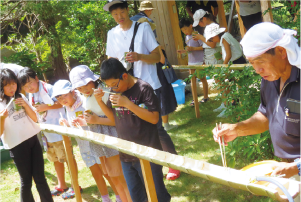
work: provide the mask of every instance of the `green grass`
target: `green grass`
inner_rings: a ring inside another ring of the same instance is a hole
[[[196,119],[194,109],[188,105],[193,98],[187,96],[185,105],[180,105],[175,113],[170,116],[170,123],[179,125],[175,130],[168,131],[175,145],[179,155],[185,156],[199,160],[203,160],[216,165],[222,165],[219,149],[219,145],[213,141],[212,130],[217,122],[225,122],[230,121],[230,118],[224,119],[215,117],[219,114],[212,111],[220,105],[220,101],[214,100],[214,94],[210,94],[211,99],[209,102],[200,104],[200,110],[201,118]],[[274,201],[267,197],[255,196],[248,192],[235,189],[184,173],[181,173],[181,177],[174,181],[165,181],[166,186],[172,197],[172,202],[214,202],[218,201],[225,202],[238,202],[242,201],[259,202],[263,202]],[[20,182],[18,173],[14,165],[12,160],[1,164],[0,189],[0,202],[15,202],[19,201],[20,189],[19,191]],[[94,201],[102,201],[94,180],[89,170],[85,165],[80,156],[78,146],[74,146],[74,152],[77,160],[79,171],[79,182],[83,189],[83,201],[93,202]],[[45,174],[49,185],[51,189],[56,186],[57,180],[53,166],[46,158],[44,153],[45,165]],[[34,185],[33,191],[36,201],[39,201],[39,197]],[[112,200],[115,196],[108,184],[108,189]],[[68,172],[65,179],[70,184],[70,178]],[[252,163],[252,161],[245,165],[237,165],[237,169]],[[54,201],[64,201],[59,197],[55,197]],[[166,176],[168,168],[164,167],[163,171]],[[75,199],[67,201],[76,201]]]

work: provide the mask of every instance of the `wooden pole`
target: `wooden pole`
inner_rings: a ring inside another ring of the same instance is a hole
[[[153,179],[152,171],[151,169],[150,162],[146,160],[142,159],[139,159],[140,161],[142,171],[143,175],[144,181],[145,186],[148,198],[148,202],[158,202],[156,191]]]
[[[235,9],[234,4],[235,6],[235,0],[232,0],[230,14],[229,12],[228,26],[228,30],[230,33],[233,25],[233,17]]]
[[[200,113],[198,100],[197,91],[196,82],[196,78],[194,75],[191,79],[191,88],[194,102],[194,106],[195,110],[196,118],[200,118]],[[189,73],[192,74],[195,72],[195,69],[189,69]]]
[[[175,43],[175,47],[181,49],[179,50],[183,50],[184,49],[182,37],[180,28],[179,27],[179,22],[177,10],[176,4],[174,0],[171,0],[167,1],[169,15],[170,17],[170,22],[172,27],[173,35]],[[182,58],[182,54],[181,57],[178,57],[178,64],[182,65],[187,64],[187,56],[186,58]]]
[[[226,18],[224,10],[224,6],[223,1],[217,1],[218,7],[218,18],[220,27],[223,27],[227,29],[224,31],[228,31],[228,29],[226,19]]]
[[[80,191],[78,182],[77,171],[75,166],[75,162],[74,161],[71,146],[72,148],[71,142],[68,136],[66,136],[62,135],[65,149],[66,153],[68,166],[71,179],[71,182],[75,193],[76,201],[78,202],[82,202],[82,200]]]
[[[263,22],[273,22],[273,19],[271,7],[271,1],[269,0],[260,0],[261,8],[262,13],[263,13],[267,10],[269,9],[269,11],[264,15],[263,16]]]
[[[238,16],[239,27],[240,27],[241,38],[243,38],[244,34],[245,36],[246,30],[246,29],[244,25],[239,12],[240,12],[240,8],[239,3],[237,0],[235,0],[235,3]]]

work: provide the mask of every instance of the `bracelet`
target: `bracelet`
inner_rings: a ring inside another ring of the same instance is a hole
[[[298,158],[293,161],[297,164],[298,172],[299,170],[298,175],[300,176],[301,163],[301,159],[299,158]]]

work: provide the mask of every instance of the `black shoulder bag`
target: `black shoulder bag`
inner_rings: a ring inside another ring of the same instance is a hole
[[[134,52],[134,40],[137,33],[138,27],[139,27],[141,23],[136,22],[135,25],[133,35],[133,39],[132,37],[131,43],[129,48],[129,52]],[[129,74],[133,76],[134,75],[133,71],[134,67],[134,63],[131,63],[131,66],[129,70],[128,71]]]

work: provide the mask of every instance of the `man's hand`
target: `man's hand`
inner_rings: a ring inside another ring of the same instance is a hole
[[[134,52],[129,52],[128,54],[127,52],[126,58],[125,58],[127,62],[132,63],[140,60],[139,55],[138,53]]]
[[[110,97],[109,98],[112,104],[112,106],[117,106],[126,107],[129,102],[132,102],[125,96],[120,95],[122,94],[116,94],[114,95],[110,95]]]
[[[288,178],[289,178],[293,176],[298,174],[298,168],[296,164],[297,163],[291,162],[293,163],[280,162],[279,163],[275,163],[272,167],[273,171],[274,170],[271,174],[272,175],[286,175],[283,177]]]
[[[7,109],[3,109],[0,113],[0,115],[1,119],[5,119],[8,115],[8,110]]]
[[[35,110],[40,113],[41,112],[47,111],[48,109],[48,105],[46,104],[37,104],[33,106],[37,109]]]
[[[94,95],[96,99],[97,103],[98,102],[102,101],[102,98],[104,95],[105,94],[101,88],[96,89],[94,91]]]
[[[91,124],[97,124],[98,122],[99,117],[94,113],[92,112],[85,112],[84,114],[84,118],[86,122],[86,123]]]
[[[213,135],[213,137],[215,142],[219,142],[220,137],[223,136],[224,136],[225,145],[227,146],[228,145],[227,143],[234,140],[238,135],[236,130],[235,129],[235,124],[222,124],[222,127],[218,130],[216,126],[212,131]]]

